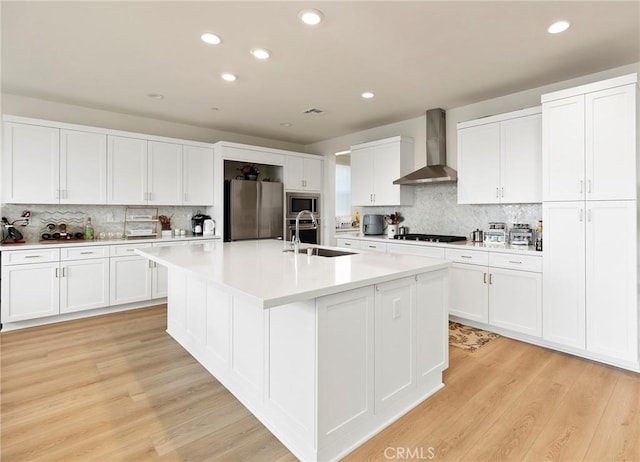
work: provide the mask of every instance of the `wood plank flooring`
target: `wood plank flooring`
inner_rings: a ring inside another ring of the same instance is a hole
[[[166,308],[161,306],[0,334],[0,461],[244,461],[292,461],[297,459],[218,382],[166,334]],[[640,375],[505,338],[499,338],[472,354],[450,347],[450,368],[445,374],[445,388],[346,457],[345,461],[431,460],[466,461],[640,461]]]

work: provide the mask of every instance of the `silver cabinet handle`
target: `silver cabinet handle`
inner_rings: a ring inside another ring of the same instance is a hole
[[[590,222],[591,222],[591,209],[587,209],[587,221]]]
[[[499,198],[499,189],[500,188],[496,187],[496,198]]]
[[[579,193],[582,194],[583,194],[583,180],[579,180]]]
[[[37,258],[41,258],[41,255],[26,255],[24,258],[26,259]]]
[[[517,261],[509,260],[509,263],[516,264],[522,264],[522,262],[521,261]]]
[[[483,273],[483,280],[485,281],[483,281],[486,285],[487,281],[487,273],[485,273],[487,272]]]
[[[590,193],[591,193],[591,180],[589,180],[591,179],[587,180],[587,192]]]
[[[492,284],[492,276],[493,276],[490,272],[489,277],[489,284]]]
[[[473,257],[468,255],[462,255],[461,258],[470,259],[474,258]]]
[[[504,198],[504,187],[502,187],[501,190],[501,197]]]
[[[583,222],[584,218],[584,209],[580,209],[579,222]]]
[[[66,267],[62,267],[62,277],[66,277]]]
[[[55,271],[55,277],[58,278],[59,278],[59,268],[56,268]]]
[[[83,251],[79,253],[82,255],[87,255],[92,254],[95,252],[91,251]]]

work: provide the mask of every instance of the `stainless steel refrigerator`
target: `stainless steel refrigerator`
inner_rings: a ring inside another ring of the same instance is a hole
[[[283,238],[283,183],[242,180],[226,180],[224,191],[224,240],[229,241],[255,239],[278,238]]]

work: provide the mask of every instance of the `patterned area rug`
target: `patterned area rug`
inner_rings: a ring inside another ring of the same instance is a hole
[[[449,343],[450,345],[464,350],[472,353],[488,343],[492,340],[500,337],[500,335],[465,325],[455,322],[449,322]]]

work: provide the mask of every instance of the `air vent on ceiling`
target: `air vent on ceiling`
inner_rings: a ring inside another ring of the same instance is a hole
[[[324,112],[325,111],[315,108],[311,108],[306,110],[302,113],[307,114],[320,114]]]

